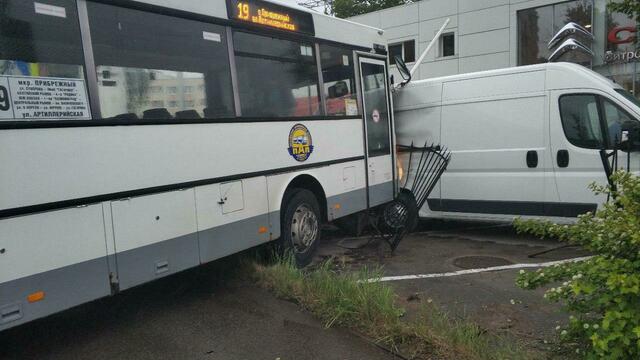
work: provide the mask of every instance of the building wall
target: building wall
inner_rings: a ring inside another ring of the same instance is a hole
[[[422,52],[448,17],[451,21],[444,32],[455,32],[456,55],[448,57],[440,56],[437,44],[425,58],[417,75],[419,79],[508,67],[518,65],[517,36],[517,12],[521,10],[565,2],[557,0],[424,0],[417,2],[354,17],[349,20],[385,29],[385,36],[389,44],[414,39],[416,42],[416,59]],[[596,36],[593,47],[596,56],[593,63],[594,69],[603,64],[602,56],[605,51],[606,27],[605,14],[607,0],[593,0],[593,31]]]

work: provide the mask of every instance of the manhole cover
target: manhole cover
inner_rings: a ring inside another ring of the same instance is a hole
[[[467,256],[454,259],[453,264],[457,267],[464,269],[484,268],[489,267],[501,266],[513,264],[512,262],[506,259],[498,257],[488,256]]]

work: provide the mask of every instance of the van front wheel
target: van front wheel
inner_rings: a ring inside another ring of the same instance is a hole
[[[285,206],[286,208],[282,216],[282,230],[281,239],[283,247],[291,252],[294,257],[298,267],[304,267],[310,263],[318,246],[321,232],[320,229],[320,219],[321,219],[318,201],[313,193],[304,189],[296,189],[289,195]]]

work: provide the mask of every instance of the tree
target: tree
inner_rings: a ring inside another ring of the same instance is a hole
[[[640,20],[640,0],[624,0],[619,2],[612,2],[614,1],[609,2],[608,7],[610,11],[623,13],[637,21]]]
[[[333,15],[340,18],[346,18],[367,13],[392,7],[412,2],[412,0],[304,0],[299,2],[300,5],[311,8],[318,9],[323,9],[324,12],[329,15]]]
[[[550,300],[561,303],[571,314],[568,325],[555,328],[561,340],[585,359],[640,359],[640,280],[640,177],[624,172],[618,172],[612,176],[615,186],[591,186],[596,193],[609,194],[613,200],[607,203],[599,211],[581,216],[576,225],[559,225],[535,221],[516,221],[517,230],[545,237],[557,238],[572,244],[582,246],[594,255],[590,258],[579,262],[572,262],[532,272],[521,271],[516,283],[522,288],[531,289],[549,285],[555,286],[546,292],[545,297]]]

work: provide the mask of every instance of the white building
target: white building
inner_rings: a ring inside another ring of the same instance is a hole
[[[425,59],[416,77],[425,78],[546,62],[551,52],[548,48],[548,43],[563,26],[570,22],[574,22],[590,30],[594,37],[593,42],[587,44],[593,50],[593,57],[585,56],[576,58],[575,54],[569,54],[559,60],[566,61],[578,61],[611,78],[636,94],[640,93],[640,83],[637,79],[636,62],[640,56],[635,44],[636,22],[624,15],[607,11],[607,0],[577,0],[569,1],[547,0],[424,0],[354,17],[350,20],[384,29],[391,54],[402,53],[406,61],[411,64],[426,47],[447,18],[451,20],[438,44]]]

